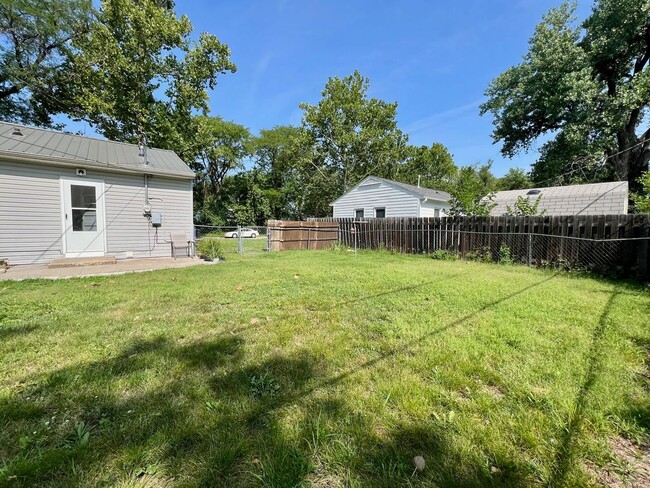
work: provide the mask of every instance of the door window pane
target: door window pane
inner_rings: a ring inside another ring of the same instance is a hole
[[[92,186],[71,185],[71,204],[72,208],[96,208],[96,188]]]
[[[96,210],[72,209],[72,227],[73,231],[97,231]]]

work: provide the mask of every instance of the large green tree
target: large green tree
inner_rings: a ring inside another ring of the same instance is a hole
[[[530,149],[535,141],[544,136],[552,138],[541,147],[541,156],[533,168],[533,177],[537,182],[588,181],[613,178],[627,180],[633,184],[648,165],[650,158],[650,131],[645,117],[650,101],[650,0],[596,0],[590,16],[580,24],[575,17],[575,3],[566,2],[548,12],[536,29],[522,63],[507,70],[493,81],[485,93],[489,100],[482,105],[482,113],[490,112],[494,117],[494,140],[502,143],[502,154],[511,157],[520,151]]]
[[[499,190],[513,190],[529,188],[534,186],[534,182],[530,178],[529,174],[520,168],[510,168],[506,174],[498,180],[498,184],[497,185]]]
[[[453,215],[464,215],[485,216],[489,215],[490,211],[495,205],[491,201],[491,194],[498,189],[498,181],[491,171],[492,162],[490,160],[487,164],[464,166],[460,168],[451,188],[450,192],[452,196],[450,214]]]
[[[221,188],[228,173],[243,168],[244,159],[249,155],[250,151],[249,147],[251,135],[247,128],[234,122],[224,120],[219,117],[200,116],[195,118],[196,126],[196,131],[192,140],[191,152],[196,154],[197,158],[193,165],[197,173],[197,183],[196,206],[203,211],[208,211],[215,205],[215,200],[220,198]]]
[[[39,125],[52,125],[51,114],[71,109],[67,99],[61,93],[69,83],[69,71],[62,68],[71,53],[71,43],[89,31],[93,16],[91,0],[3,0],[0,4],[0,119],[17,121]]]
[[[395,177],[398,165],[405,159],[407,137],[397,128],[396,115],[397,104],[368,97],[369,80],[356,71],[352,75],[341,78],[333,77],[329,79],[322,94],[322,98],[316,105],[302,104],[304,136],[308,139],[307,145],[313,148],[312,163],[321,181],[321,191],[316,191],[321,203],[310,210],[316,214],[328,215],[329,211],[328,204],[363,178],[370,174],[391,178]]]
[[[398,167],[397,180],[414,185],[419,184],[424,187],[445,190],[449,189],[457,174],[458,168],[455,164],[452,156],[444,145],[439,143],[435,143],[430,146],[409,146],[407,152],[408,156],[404,164]]]
[[[277,126],[273,128],[261,130],[259,136],[252,140],[251,149],[259,173],[265,177],[254,180],[260,185],[269,205],[270,213],[274,219],[299,219],[303,217],[302,211],[305,192],[305,184],[314,170],[306,157],[309,153],[309,149],[304,146],[303,130],[299,127],[289,126]]]
[[[202,33],[195,42],[191,36],[194,27],[185,15],[178,17],[173,9],[173,2],[157,0],[103,0],[89,34],[74,40],[75,56],[70,59],[69,68],[75,75],[73,96],[78,108],[72,115],[90,120],[97,130],[109,139],[136,142],[144,132],[152,146],[175,149],[187,160],[192,160],[197,154],[192,140],[200,122],[193,116],[208,113],[208,90],[214,88],[219,74],[236,71],[236,67],[230,60],[230,49],[212,34]]]

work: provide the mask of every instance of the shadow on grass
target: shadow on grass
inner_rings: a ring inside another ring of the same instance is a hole
[[[552,487],[565,486],[569,474],[575,463],[575,441],[581,429],[589,399],[589,394],[595,383],[602,369],[602,357],[603,353],[602,344],[607,325],[607,320],[619,292],[613,292],[610,296],[592,334],[590,349],[587,353],[587,367],[583,382],[577,394],[574,404],[573,412],[567,420],[566,425],[561,436],[561,442],[551,467],[551,478],[548,485]]]
[[[26,335],[38,329],[38,327],[34,325],[24,325],[22,326],[14,326],[0,327],[0,340],[5,340],[10,339],[17,336]]]
[[[192,486],[296,486],[310,482],[388,487],[415,484],[450,486],[527,486],[531,477],[526,467],[507,457],[492,459],[500,473],[492,473],[481,457],[464,458],[455,446],[453,429],[441,423],[385,425],[379,434],[364,412],[350,409],[345,396],[327,389],[387,359],[421,345],[426,339],[468,322],[477,315],[550,280],[552,276],[501,297],[440,328],[431,331],[358,366],[334,375],[327,373],[327,365],[306,349],[290,355],[277,353],[261,360],[247,356],[245,340],[236,335],[214,337],[190,343],[175,343],[161,336],[132,342],[117,356],[57,370],[47,375],[25,379],[27,387],[0,399],[0,425],[5,426],[0,445],[0,484],[11,482],[16,486],[79,486],[145,482],[146,478]],[[411,458],[418,453],[426,457],[430,468],[413,478]],[[145,388],[151,376],[157,380],[155,388]],[[84,441],[84,431],[89,432],[89,441]],[[294,426],[287,429],[288,418]]]

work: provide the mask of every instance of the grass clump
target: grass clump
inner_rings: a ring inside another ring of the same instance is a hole
[[[197,252],[199,256],[205,259],[210,260],[224,259],[225,255],[223,247],[220,239],[208,238],[210,237],[199,240],[197,247]]]
[[[451,251],[440,249],[438,249],[431,254],[431,258],[435,260],[454,261],[458,260],[458,255]]]

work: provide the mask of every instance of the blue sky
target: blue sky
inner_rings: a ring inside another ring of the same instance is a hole
[[[562,0],[459,0],[455,2],[426,0],[393,1],[389,0],[279,0],[257,1],[235,0],[176,0],[176,13],[188,15],[198,33],[207,31],[216,35],[231,48],[233,60],[238,67],[237,73],[222,75],[211,97],[212,113],[244,125],[254,132],[277,125],[300,124],[301,112],[298,106],[301,102],[317,103],[329,76],[345,76],[357,69],[370,80],[369,96],[398,103],[398,123],[412,144],[425,145],[440,141],[449,148],[457,164],[463,165],[494,160],[493,170],[499,176],[515,165],[527,169],[537,156],[536,150],[506,160],[491,139],[492,125],[490,116],[479,116],[479,105],[484,99],[483,93],[491,80],[507,68],[520,62],[536,25],[547,10],[560,4]],[[591,1],[580,0],[578,14],[581,19],[589,14]]]
[[[449,148],[458,164],[471,164],[494,159],[494,172],[500,176],[513,166],[528,168],[537,156],[534,151],[509,160],[501,157],[498,146],[491,144],[492,125],[490,116],[480,117],[478,107],[489,82],[508,67],[520,62],[535,26],[548,9],[559,4],[561,0],[464,0],[458,1],[284,0],[270,1],[214,0],[180,1],[176,5],[177,13],[188,14],[197,32],[206,31],[213,33],[230,46],[238,71],[220,78],[211,100],[212,112],[242,124],[254,131],[282,124],[300,124],[300,102],[317,103],[328,77],[348,75],[357,69],[370,80],[370,96],[398,103],[398,125],[408,135],[411,143],[421,145],[441,142]],[[581,19],[588,15],[592,3],[582,0],[578,12]]]

